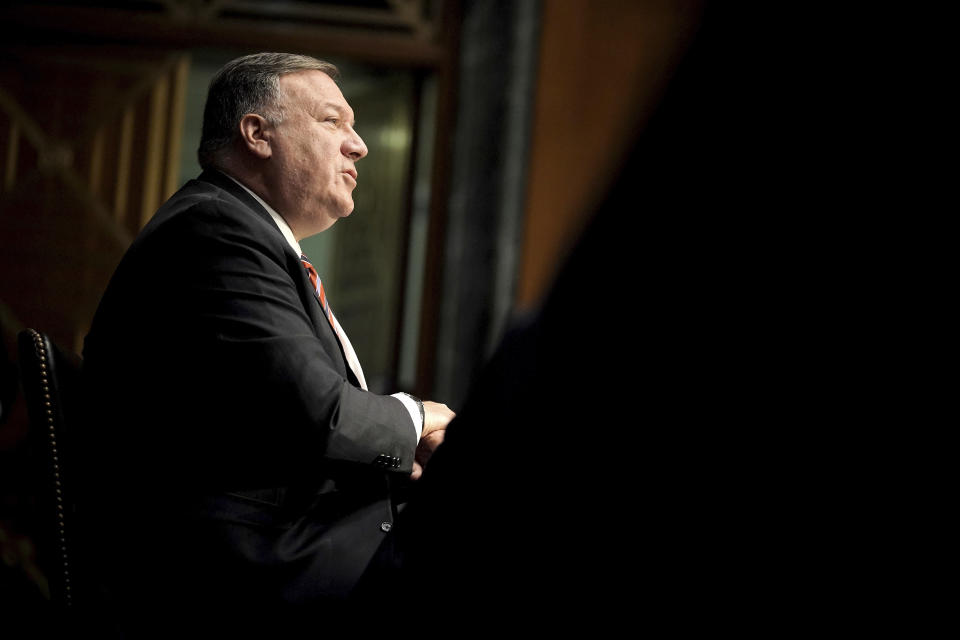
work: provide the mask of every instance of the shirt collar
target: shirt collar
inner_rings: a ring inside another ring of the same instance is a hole
[[[284,237],[296,253],[298,257],[304,255],[300,246],[294,236],[291,228],[281,215],[279,214],[260,197],[246,186],[233,177],[228,174],[224,174],[244,189],[261,204],[274,220],[279,228]]]

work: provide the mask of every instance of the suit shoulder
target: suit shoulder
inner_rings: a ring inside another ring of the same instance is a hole
[[[183,239],[195,236],[216,240],[222,238],[235,240],[246,238],[257,244],[264,244],[282,252],[285,241],[277,226],[265,211],[261,211],[227,191],[215,185],[197,180],[191,180],[165,202],[142,230],[134,244],[140,244],[164,237],[172,236]]]
[[[260,217],[256,212],[234,195],[215,185],[196,180],[191,180],[166,201],[158,210],[145,229],[161,225],[188,211],[194,216],[233,217],[256,219]]]

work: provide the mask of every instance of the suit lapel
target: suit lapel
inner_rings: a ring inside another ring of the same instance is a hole
[[[347,359],[343,346],[326,317],[319,299],[312,289],[312,284],[306,274],[306,270],[302,270],[304,273],[304,278],[311,292],[312,304],[308,304],[309,311],[311,319],[318,331],[323,337],[325,343],[330,342],[334,343],[336,352],[340,354],[340,360],[343,366],[342,374],[355,386],[360,387],[360,382],[349,365]],[[333,352],[328,344],[328,351]]]
[[[266,221],[271,229],[275,230],[282,243],[288,268],[298,286],[298,292],[302,303],[314,327],[314,332],[330,356],[332,361],[338,364],[338,372],[345,377],[355,386],[360,387],[359,381],[349,366],[341,343],[324,314],[318,298],[299,257],[295,253],[271,216],[255,198],[229,177],[216,170],[206,170],[197,179],[214,185],[234,196],[252,212]]]

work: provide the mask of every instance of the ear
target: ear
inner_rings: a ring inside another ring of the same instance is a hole
[[[257,114],[247,113],[240,119],[239,127],[242,146],[259,159],[266,159],[272,156],[272,150],[270,144],[271,125],[267,122],[265,118]]]

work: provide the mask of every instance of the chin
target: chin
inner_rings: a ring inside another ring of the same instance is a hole
[[[350,209],[345,209],[335,214],[325,216],[323,221],[320,224],[320,228],[313,233],[319,233],[327,230],[334,226],[335,223],[339,220],[347,217],[351,214],[353,209],[349,208]]]
[[[350,215],[354,210],[354,204],[352,200],[344,205],[341,209],[340,215],[337,217],[346,217]]]

